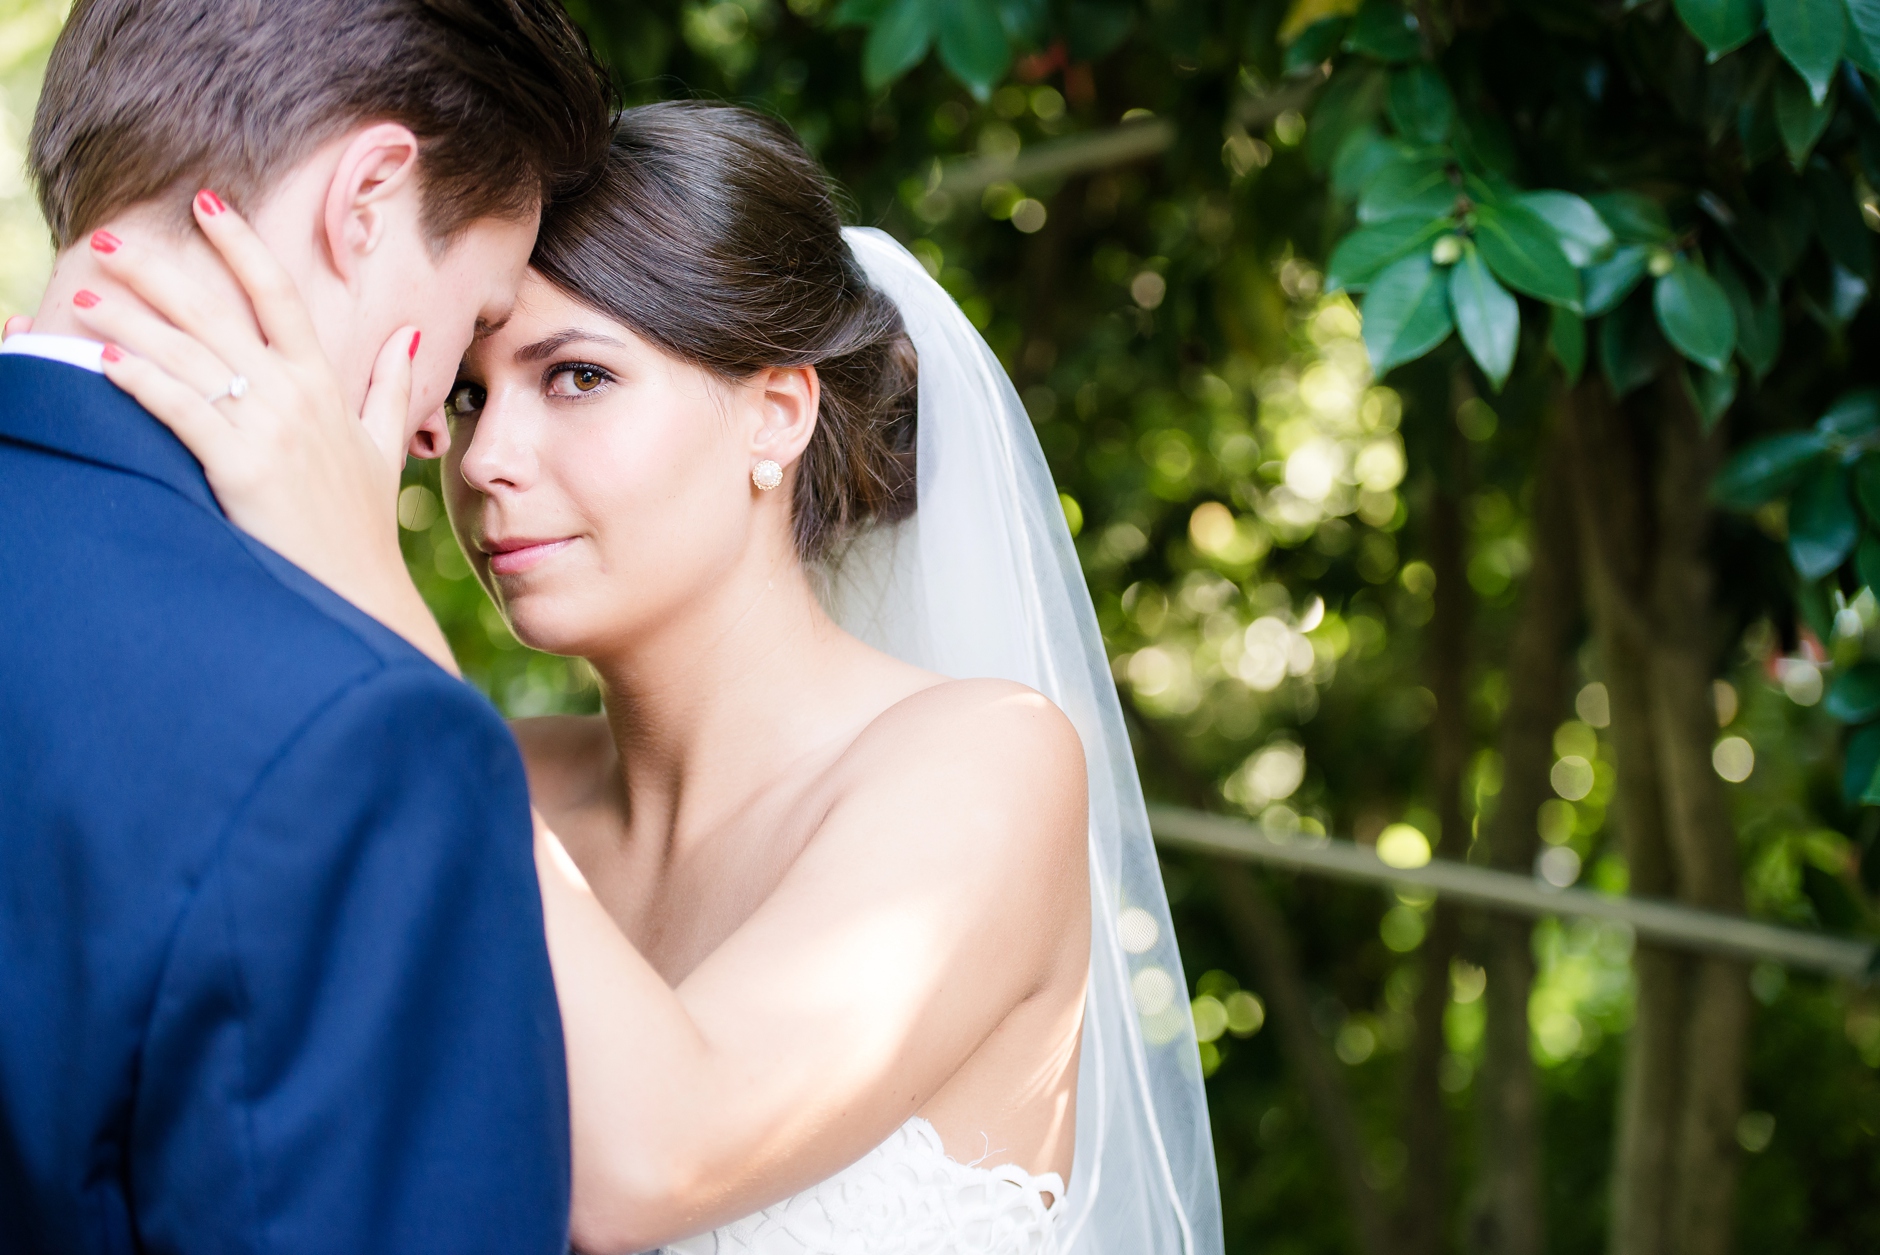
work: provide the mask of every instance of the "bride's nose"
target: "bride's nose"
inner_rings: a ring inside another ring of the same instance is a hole
[[[539,461],[532,440],[536,426],[518,408],[492,396],[477,418],[460,464],[460,473],[470,487],[486,496],[525,491],[535,480]]]

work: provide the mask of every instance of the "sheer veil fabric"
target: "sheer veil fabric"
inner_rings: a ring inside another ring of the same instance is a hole
[[[1055,487],[1030,421],[1000,363],[963,313],[913,256],[882,231],[850,227],[844,235],[871,283],[896,302],[918,354],[918,510],[913,519],[860,536],[822,573],[824,600],[837,621],[861,638],[916,665],[953,677],[999,677],[1026,684],[1054,700],[1081,734],[1089,764],[1092,966],[1079,1075],[1077,1137],[1061,1240],[1068,1255],[1220,1255],[1223,1239],[1209,1124],[1184,980],[1138,779],[1095,615]]]

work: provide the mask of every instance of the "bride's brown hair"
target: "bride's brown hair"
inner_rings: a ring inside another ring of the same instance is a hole
[[[584,195],[552,206],[543,223],[532,265],[553,284],[678,358],[734,381],[773,366],[815,366],[822,385],[817,427],[798,465],[792,506],[796,548],[804,561],[815,561],[865,523],[905,519],[915,508],[915,355],[894,302],[870,285],[842,236],[836,196],[825,172],[785,124],[747,108],[678,100],[628,109],[619,116],[604,172]]]

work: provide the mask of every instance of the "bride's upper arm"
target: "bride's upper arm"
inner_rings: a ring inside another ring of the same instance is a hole
[[[715,1054],[744,1060],[736,1103],[753,1126],[828,1130],[793,1150],[795,1169],[811,1181],[852,1160],[920,1108],[1015,1008],[1069,965],[1088,962],[1087,784],[1081,743],[1066,717],[1041,696],[1015,685],[977,681],[944,685],[897,707],[863,735],[844,763],[841,795],[772,897],[679,987],[679,995]]]

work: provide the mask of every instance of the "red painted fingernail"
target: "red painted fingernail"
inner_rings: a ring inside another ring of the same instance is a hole
[[[211,190],[203,189],[198,194],[196,198],[196,205],[204,216],[212,217],[223,213],[227,207],[221,199]]]
[[[88,309],[97,305],[101,298],[94,293],[88,290],[81,289],[75,293],[72,299],[74,305],[82,309]]]
[[[415,331],[409,346],[408,355],[414,361],[418,351],[421,338],[421,331]]]
[[[106,344],[102,351],[102,357],[104,361],[112,363],[120,362],[123,356],[122,350],[114,344]]]
[[[121,240],[110,232],[100,229],[91,236],[90,245],[96,252],[107,254],[114,253],[121,246]]]

